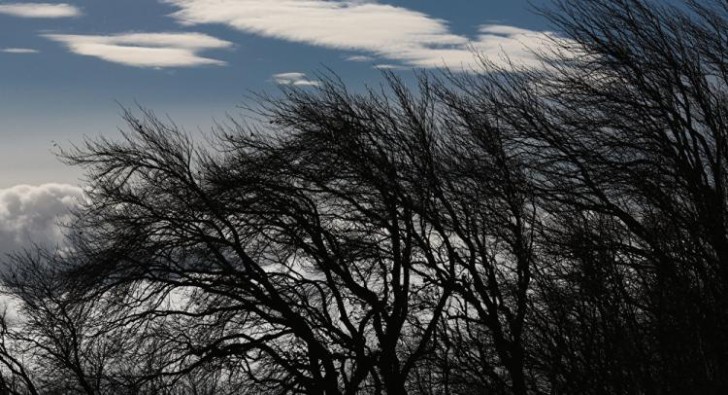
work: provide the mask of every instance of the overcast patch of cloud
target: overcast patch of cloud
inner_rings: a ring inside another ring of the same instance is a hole
[[[38,53],[38,51],[34,49],[26,48],[2,48],[4,49],[0,49],[0,52],[14,54],[33,54]]]
[[[53,248],[61,245],[63,238],[63,228],[58,225],[70,219],[69,210],[79,204],[85,196],[81,187],[65,184],[44,184],[38,186],[20,185],[5,189],[0,189],[0,256],[20,250],[35,245]]]
[[[407,8],[364,1],[280,0],[160,0],[179,8],[171,16],[184,26],[204,24],[223,24],[247,33],[335,49],[352,50],[398,62],[409,67],[449,67],[469,69],[479,69],[480,61],[473,51],[498,64],[505,65],[505,54],[515,64],[539,65],[538,59],[527,48],[540,49],[547,45],[548,40],[555,37],[553,33],[534,31],[503,25],[483,25],[473,38],[451,33],[447,22]]]
[[[279,85],[300,86],[319,86],[321,82],[314,80],[309,80],[305,73],[295,72],[290,72],[288,73],[283,73],[275,74],[272,76],[275,83]]]
[[[73,53],[81,55],[95,57],[103,60],[128,66],[152,68],[188,67],[211,65],[223,66],[227,63],[223,61],[199,56],[198,53],[205,50],[221,49],[231,47],[233,43],[200,33],[130,33],[113,35],[84,35],[46,34],[42,36],[54,41],[62,43]]]
[[[76,17],[82,15],[81,9],[66,3],[25,3],[10,3],[0,4],[0,14],[10,15],[10,16],[26,18],[59,18]]]

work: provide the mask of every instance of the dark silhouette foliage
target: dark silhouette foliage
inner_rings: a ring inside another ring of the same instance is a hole
[[[21,320],[3,319],[0,328],[0,386],[2,393],[347,394],[623,394],[722,393],[728,391],[728,228],[727,216],[728,104],[728,3],[687,1],[674,6],[640,0],[560,0],[546,14],[565,37],[553,40],[554,51],[541,54],[543,66],[498,68],[484,60],[482,73],[421,73],[414,89],[391,73],[382,88],[354,93],[332,75],[317,89],[285,88],[281,97],[260,99],[261,122],[231,120],[217,129],[209,144],[197,144],[174,124],[161,121],[150,112],[124,114],[129,130],[118,140],[96,139],[61,154],[65,161],[88,170],[88,202],[78,209],[65,250],[54,252],[35,251],[13,258],[14,270],[3,277],[4,292],[18,300]]]

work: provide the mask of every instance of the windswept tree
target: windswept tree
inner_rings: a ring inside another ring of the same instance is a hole
[[[72,162],[92,168],[90,202],[77,221],[73,260],[84,259],[84,265],[70,264],[75,284],[100,299],[111,292],[141,320],[165,319],[159,328],[177,358],[164,374],[181,373],[197,365],[232,364],[260,389],[312,393],[404,393],[412,386],[411,373],[433,351],[435,334],[447,336],[460,325],[441,327],[441,322],[459,322],[478,329],[464,333],[460,349],[478,342],[481,354],[476,375],[487,372],[486,384],[525,394],[523,337],[530,272],[529,223],[532,213],[528,192],[518,186],[520,175],[504,161],[502,149],[448,126],[429,80],[422,79],[417,97],[390,75],[391,99],[382,93],[353,94],[331,79],[319,91],[289,90],[285,100],[265,102],[263,109],[271,124],[265,130],[240,125],[218,131],[221,147],[215,154],[194,147],[186,136],[148,114],[143,121],[126,114],[134,132],[121,142],[95,141],[66,156]],[[173,309],[159,303],[165,296],[175,300]],[[480,147],[475,158],[467,152]]]
[[[521,74],[503,73],[461,78],[457,84],[468,97],[500,108],[499,125],[512,131],[509,138],[517,145],[511,152],[530,152],[528,170],[545,217],[551,219],[544,230],[544,261],[538,264],[539,282],[534,306],[535,352],[548,345],[547,359],[539,361],[555,390],[574,393],[604,392],[721,392],[726,386],[724,374],[728,354],[726,332],[726,258],[724,254],[728,233],[726,214],[726,80],[723,42],[718,39],[728,32],[728,11],[724,2],[688,2],[676,7],[638,1],[561,1],[559,11],[548,14],[570,39],[562,42],[560,55],[546,61],[546,70],[522,70]]]
[[[147,112],[125,114],[129,129],[120,139],[91,140],[62,154],[68,162],[87,169],[89,202],[78,209],[67,249],[55,254],[26,255],[15,260],[20,275],[5,277],[6,290],[20,299],[27,317],[22,332],[3,329],[0,340],[1,385],[18,393],[42,393],[47,383],[64,383],[56,391],[95,393],[305,393],[309,394],[642,393],[719,393],[728,390],[728,198],[726,194],[728,70],[724,48],[728,30],[728,2],[687,2],[672,6],[640,0],[560,0],[546,14],[565,37],[555,39],[540,68],[484,66],[481,73],[420,74],[415,87],[389,73],[383,88],[352,92],[335,77],[325,78],[320,88],[285,88],[280,97],[260,99],[260,121],[231,121],[215,130],[210,145],[197,145],[180,128]],[[67,380],[42,380],[42,367],[55,366]]]

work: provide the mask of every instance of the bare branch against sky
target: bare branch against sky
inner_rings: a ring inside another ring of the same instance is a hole
[[[66,3],[0,2],[0,130],[5,138],[0,148],[0,294],[5,308],[0,315],[0,394],[428,394],[728,394],[728,61],[728,5],[723,1],[564,0],[536,3],[413,2],[293,0],[181,0],[102,2],[76,0]],[[113,121],[104,101],[115,99]]]

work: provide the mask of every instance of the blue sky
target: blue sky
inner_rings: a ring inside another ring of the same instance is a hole
[[[115,135],[121,126],[119,105],[139,104],[169,116],[189,130],[207,129],[214,119],[223,119],[226,113],[234,113],[250,92],[275,91],[278,84],[316,85],[314,74],[328,66],[354,86],[379,79],[378,67],[395,67],[398,73],[410,74],[412,68],[437,68],[441,66],[469,69],[473,64],[470,47],[496,58],[504,51],[520,62],[529,62],[529,55],[522,50],[523,44],[533,46],[548,29],[547,21],[533,13],[527,0],[494,1],[452,0],[387,1],[257,0],[68,0],[61,2],[0,2],[0,189],[20,184],[78,183],[79,171],[62,166],[51,153],[54,142],[63,145],[83,140],[83,136]]]

